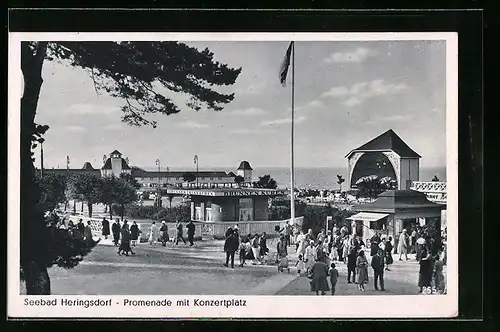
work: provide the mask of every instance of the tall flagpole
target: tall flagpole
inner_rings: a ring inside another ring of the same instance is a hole
[[[294,71],[295,63],[295,43],[293,43],[292,48],[292,66],[291,70],[292,84],[291,91],[292,89],[291,96],[291,154],[290,152],[291,158],[291,177],[290,175],[291,183],[291,191],[290,195],[291,199],[291,223],[295,223],[295,204],[294,189],[295,185],[294,178],[294,86],[295,82],[294,75],[295,69]]]

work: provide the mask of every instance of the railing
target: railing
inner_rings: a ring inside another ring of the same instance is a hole
[[[247,222],[239,221],[211,222],[207,221],[195,221],[196,224],[202,226],[202,235],[207,237],[218,238],[224,238],[225,234],[229,227],[233,228],[237,225],[240,235],[253,234],[261,234],[265,232],[270,235],[275,234],[276,230],[275,229],[277,225],[279,229],[283,229],[285,225],[290,219],[285,220],[271,221],[245,221]],[[297,217],[294,224],[298,225],[302,225],[304,217]]]
[[[90,226],[94,237],[102,237],[102,219],[95,218],[91,218],[79,216],[70,216],[69,218],[76,224],[80,218],[85,223],[90,222]],[[147,241],[149,231],[153,221],[137,221],[138,228],[141,232],[140,237],[142,241]],[[171,239],[176,237],[177,231],[175,227],[176,223],[167,223],[169,238]],[[203,225],[195,223],[195,238],[202,238]],[[183,233],[186,234],[185,224],[183,224]],[[110,231],[112,226],[115,221],[110,221]],[[158,227],[161,227],[161,223],[157,223]],[[124,223],[120,221],[120,227]],[[133,223],[129,222],[129,226]]]
[[[261,234],[265,232],[270,235],[275,234],[275,227],[278,226],[281,230],[290,219],[285,220],[273,221],[249,221],[245,222],[235,221],[219,222],[197,221],[193,220],[195,227],[195,238],[207,237],[210,238],[224,238],[228,227],[233,227],[237,224],[240,235],[247,234]],[[93,237],[102,237],[102,218],[91,218],[80,216],[70,216],[69,218],[76,224],[80,218],[85,223],[89,222],[92,232]],[[147,241],[148,233],[151,227],[152,221],[137,221],[137,225],[142,232],[140,236],[143,241]],[[167,223],[169,238],[172,239],[176,237],[177,231],[175,227],[176,223]],[[304,217],[296,217],[294,224],[298,225],[302,225]],[[183,233],[186,234],[186,223],[182,223],[184,228]],[[115,221],[110,221],[110,230],[112,225]],[[120,226],[124,224],[120,220]],[[162,224],[157,223],[159,227]]]
[[[410,189],[425,193],[429,201],[442,204],[446,204],[447,198],[447,182],[433,182],[411,181]]]
[[[442,193],[446,193],[447,191],[447,182],[434,182],[412,181],[410,187],[410,189],[418,191],[425,192]]]

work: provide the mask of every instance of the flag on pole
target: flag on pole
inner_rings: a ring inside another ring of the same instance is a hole
[[[283,87],[287,86],[286,85],[286,80],[290,64],[291,58],[292,49],[294,45],[294,42],[292,41],[289,46],[286,52],[285,56],[281,65],[279,75],[280,81]]]
[[[194,157],[194,162],[196,165],[198,161],[198,157],[196,154]]]

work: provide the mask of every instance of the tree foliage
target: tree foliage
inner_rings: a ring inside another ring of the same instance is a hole
[[[345,180],[342,175],[337,175],[337,184],[339,185],[340,189],[341,193],[342,191],[342,185],[345,181]]]
[[[99,203],[101,199],[102,179],[98,176],[94,174],[90,173],[85,173],[76,175],[71,178],[71,190],[73,198],[87,203],[88,209],[89,217],[92,217],[92,206],[97,203]]]
[[[366,176],[360,179],[355,183],[358,189],[357,196],[358,198],[363,197],[374,199],[383,192],[387,190],[395,189],[395,181],[391,180],[386,177],[381,178],[374,175],[369,175],[371,176]]]
[[[138,197],[136,189],[129,183],[122,180],[117,183],[119,184],[113,188],[117,191],[113,194],[114,198],[114,203],[120,206],[120,214],[122,221],[124,216],[124,206],[137,201]]]
[[[330,205],[325,206],[315,205],[307,205],[306,203],[299,201],[295,201],[295,207],[296,215],[305,217],[301,229],[306,232],[308,229],[312,229],[315,234],[325,228],[326,222],[326,218],[331,215],[334,223],[337,227],[348,226],[350,229],[350,222],[346,219],[355,213],[354,212],[337,208]],[[281,198],[271,201],[270,214],[270,220],[282,220],[289,219],[291,215],[290,208],[290,200],[286,200]]]
[[[129,173],[121,173],[120,175],[120,179],[124,180],[126,182],[136,189],[140,189],[142,186],[136,179],[136,178]]]
[[[244,177],[240,176],[242,175],[238,175],[234,177],[234,182],[238,184],[238,185],[244,182],[245,181]]]
[[[183,180],[183,181],[188,182],[192,182],[196,180],[196,175],[192,173],[186,173],[182,176]]]
[[[66,175],[49,173],[45,174],[38,173],[36,180],[40,188],[42,194],[42,198],[39,202],[39,209],[45,212],[53,210],[57,208],[59,204],[66,202],[66,195],[67,185],[68,179]]]
[[[259,180],[255,182],[253,182],[254,187],[259,188],[272,189],[276,189],[277,187],[277,182],[269,175],[266,175],[259,177]]]

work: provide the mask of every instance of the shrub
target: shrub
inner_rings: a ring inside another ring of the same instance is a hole
[[[183,223],[187,223],[191,220],[191,215],[190,206],[186,204],[168,208],[163,208],[158,211],[153,215],[153,219],[163,220],[175,222],[175,221],[179,221]]]
[[[315,234],[324,229],[327,217],[332,215],[333,223],[338,227],[347,226],[350,230],[350,222],[346,219],[355,213],[351,211],[339,209],[330,205],[326,206],[313,205],[309,205],[300,201],[296,201],[296,216],[304,216],[304,221],[302,225],[302,229],[304,232],[311,228]],[[271,204],[269,216],[269,220],[282,220],[290,218],[290,201],[282,200],[273,200]],[[330,227],[334,227],[331,224]]]
[[[134,204],[130,204],[125,206],[125,210],[124,215],[129,218],[138,219],[148,219],[174,221],[178,220],[182,222],[186,223],[190,221],[190,206],[186,204],[181,205],[170,208],[161,208],[154,206],[145,206]],[[113,206],[113,210],[117,212],[121,210],[119,206]]]
[[[124,216],[131,218],[144,219],[153,219],[153,216],[162,209],[155,206],[143,206],[135,204],[130,204],[125,206]],[[121,207],[114,205],[113,208],[114,214],[119,214]]]

